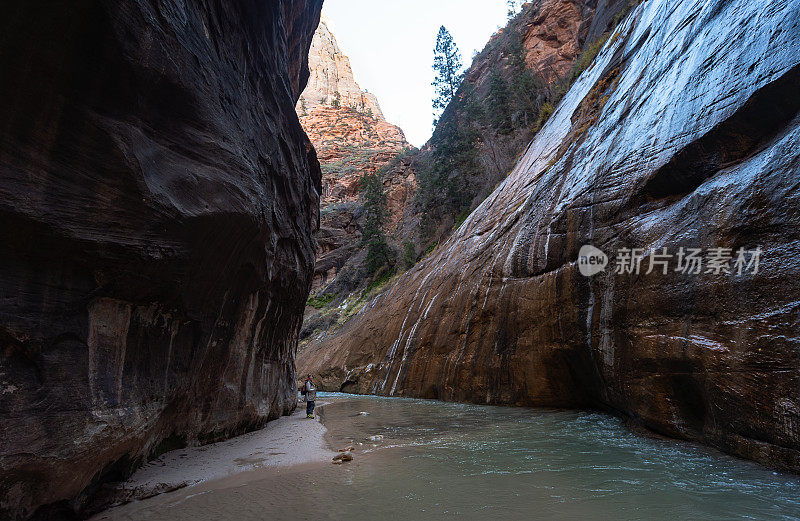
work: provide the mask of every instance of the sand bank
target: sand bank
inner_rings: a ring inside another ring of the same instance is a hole
[[[335,453],[328,448],[324,438],[326,429],[318,419],[306,419],[304,405],[300,404],[293,414],[270,422],[262,429],[225,441],[204,446],[188,448],[168,452],[139,469],[130,479],[119,486],[115,495],[119,502],[145,498],[212,480],[217,480],[254,470],[272,467],[287,467],[318,462],[329,462]]]

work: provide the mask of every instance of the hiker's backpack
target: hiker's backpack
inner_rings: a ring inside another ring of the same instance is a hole
[[[316,388],[311,380],[305,382],[304,386],[305,394],[306,401],[310,402],[315,401],[316,397]]]

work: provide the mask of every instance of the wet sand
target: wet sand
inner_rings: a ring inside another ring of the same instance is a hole
[[[119,486],[116,496],[124,501],[138,500],[185,488],[181,495],[202,493],[204,484],[214,483],[213,487],[224,487],[224,483],[216,483],[232,477],[270,469],[272,474],[291,467],[304,468],[309,465],[329,464],[334,455],[325,440],[326,429],[319,419],[306,419],[304,404],[298,404],[297,410],[291,415],[270,422],[262,429],[225,441],[204,446],[187,448],[168,452],[139,469],[130,479]],[[110,519],[105,511],[92,519]]]

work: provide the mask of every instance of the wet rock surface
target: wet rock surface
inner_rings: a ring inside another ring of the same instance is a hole
[[[800,252],[796,232],[800,211],[797,177],[800,164],[800,2],[742,1],[717,2],[648,0],[636,8],[615,31],[591,68],[581,76],[505,181],[476,209],[452,237],[336,332],[301,353],[298,371],[314,373],[322,389],[501,404],[594,407],[616,411],[661,434],[702,441],[729,452],[780,467],[800,469],[798,350]],[[674,255],[681,248],[763,249],[759,272],[685,274],[673,270],[646,272],[654,251],[667,247]],[[611,256],[609,269],[589,279],[578,272],[578,251],[590,243]],[[622,248],[641,248],[641,274],[614,273],[615,253]]]
[[[296,109],[316,149],[323,168],[321,227],[316,237],[319,244],[312,296],[301,333],[299,350],[322,341],[361,310],[364,304],[381,291],[397,272],[403,271],[452,234],[458,224],[505,178],[539,126],[533,108],[562,90],[591,34],[595,41],[626,3],[621,1],[603,7],[602,24],[595,23],[594,0],[564,3],[559,0],[541,0],[529,3],[474,56],[461,90],[440,120],[431,140],[420,150],[408,150],[400,129],[386,122],[372,106],[360,102],[362,90],[352,77],[350,65],[324,21],[317,30],[311,52],[312,79]],[[384,229],[392,260],[373,277],[365,270],[366,248],[360,243],[364,214],[359,188],[362,173],[380,171],[389,216]],[[492,107],[491,78],[497,73],[503,78],[516,103],[511,111],[516,122],[508,132],[497,132],[480,107]],[[454,144],[452,128],[469,129],[470,136]],[[468,140],[475,149],[467,154],[464,147]],[[524,111],[515,101],[526,98]],[[339,107],[331,106],[331,98],[340,100]],[[448,150],[451,155],[437,154],[438,150]],[[523,95],[523,82],[530,88]]]
[[[81,509],[104,482],[122,479],[147,458],[179,446],[213,441],[257,427],[295,408],[294,350],[315,263],[311,233],[318,223],[319,165],[293,109],[308,78],[306,57],[322,4],[317,0],[197,3],[174,1],[118,1],[45,4],[28,3],[4,9],[0,121],[0,462],[0,518],[66,516]]]

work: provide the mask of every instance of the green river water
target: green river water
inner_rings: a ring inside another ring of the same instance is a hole
[[[354,461],[340,466],[320,464],[279,471],[254,472],[236,482],[194,494],[190,488],[172,498],[110,511],[110,519],[181,520],[343,519],[347,520],[416,519],[641,519],[800,519],[800,477],[770,470],[697,445],[635,434],[618,419],[599,413],[479,406],[418,400],[321,394],[320,401],[331,402],[318,408],[332,449],[359,442]],[[366,441],[369,436],[383,436],[379,441]]]

